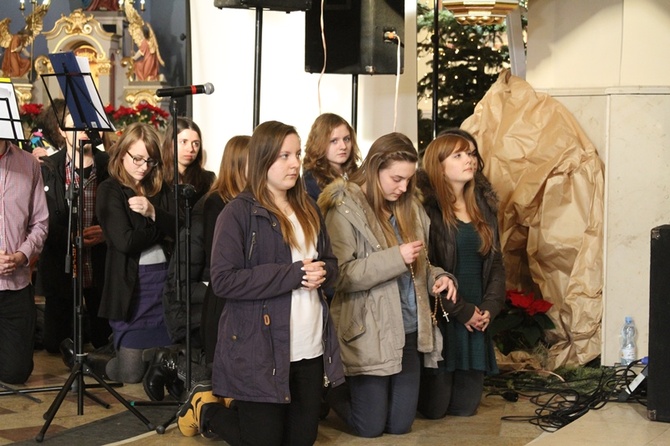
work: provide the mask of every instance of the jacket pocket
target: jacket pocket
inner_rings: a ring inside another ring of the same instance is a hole
[[[361,337],[366,331],[366,326],[365,321],[367,313],[365,302],[366,297],[360,294],[359,296],[352,298],[348,306],[350,306],[349,317],[347,321],[343,320],[341,326],[341,332],[340,337],[343,342],[349,343]]]

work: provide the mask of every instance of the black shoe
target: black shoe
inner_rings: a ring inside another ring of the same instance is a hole
[[[177,355],[173,350],[165,348],[157,348],[154,353],[153,358],[143,379],[143,386],[146,393],[152,401],[162,401],[165,396],[165,389],[167,388],[169,393],[174,399],[179,400],[184,390],[184,386],[177,374]]]
[[[62,357],[63,362],[70,371],[74,367],[75,359],[74,343],[71,338],[66,338],[60,343],[59,347]]]
[[[105,380],[110,380],[110,379],[106,372],[107,363],[116,356],[114,355],[93,352],[86,355],[85,362],[89,367],[94,374],[101,378]]]

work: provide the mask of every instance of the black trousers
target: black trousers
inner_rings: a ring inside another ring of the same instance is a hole
[[[439,419],[448,415],[468,417],[474,415],[479,407],[482,396],[485,373],[481,371],[471,370],[466,371],[456,370],[457,371],[434,374],[423,373],[421,377],[421,384],[419,397],[418,410],[422,415],[429,419]]]
[[[291,402],[287,404],[261,403],[236,400],[231,409],[218,404],[209,404],[204,407],[201,416],[203,420],[203,429],[217,435],[232,446],[242,445],[247,446],[306,446],[315,444],[317,436],[323,381],[323,358],[320,356],[316,358],[292,362],[290,366],[289,383],[291,395]]]
[[[33,349],[36,318],[36,311],[33,285],[27,287],[17,291],[7,290],[0,291],[0,381],[10,384],[23,384],[29,377],[33,369]]]
[[[44,322],[45,326],[43,344],[46,350],[51,353],[58,353],[60,343],[67,338],[73,338],[74,324],[74,296],[71,286],[61,292],[45,296]],[[98,312],[101,300],[102,290],[96,287],[90,287],[83,290],[82,294],[86,309],[86,323],[84,329],[84,334],[95,348],[104,347],[109,341],[109,337],[112,332],[107,319],[98,317]]]

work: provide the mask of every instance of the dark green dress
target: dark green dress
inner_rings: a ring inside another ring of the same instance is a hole
[[[444,371],[452,372],[456,370],[472,370],[483,371],[489,374],[498,374],[498,368],[495,359],[494,347],[488,332],[473,331],[472,333],[467,330],[464,325],[451,318],[450,323],[441,323],[440,327],[444,340],[443,356],[445,360],[438,363],[438,367]],[[479,306],[483,298],[482,273],[484,258],[479,252],[480,238],[472,223],[464,223],[459,220],[456,237],[457,252],[457,260],[454,273],[458,281],[458,297],[468,302]]]

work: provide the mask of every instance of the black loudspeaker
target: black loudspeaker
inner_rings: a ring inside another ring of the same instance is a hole
[[[651,229],[650,291],[649,326],[649,355],[647,385],[647,415],[650,420],[655,421],[670,422],[670,324],[667,319],[670,315],[670,225],[663,225]]]
[[[398,70],[398,40],[393,40],[391,32],[397,34],[401,39],[400,63],[400,73],[404,68],[402,45],[404,41],[404,0],[324,0],[323,11],[324,31],[326,43],[327,58],[325,72],[335,74],[396,74]],[[319,0],[306,14],[305,31],[305,72],[318,73],[322,71],[324,62],[324,55],[320,23],[321,9]]]
[[[294,11],[309,10],[312,4],[312,0],[214,0],[214,6],[221,9],[224,8],[239,8],[254,9],[259,7],[265,9],[289,12]]]

